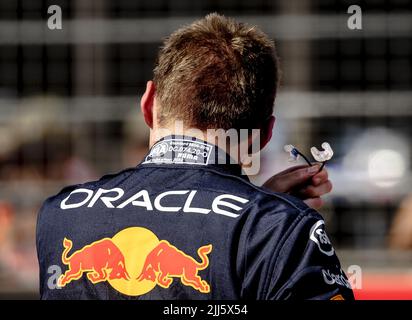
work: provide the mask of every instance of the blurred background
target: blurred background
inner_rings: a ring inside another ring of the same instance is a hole
[[[259,26],[276,41],[283,72],[280,92],[275,105],[277,120],[273,141],[262,154],[261,173],[251,179],[259,184],[276,172],[290,166],[282,145],[291,143],[308,155],[311,146],[328,141],[335,150],[335,158],[327,165],[335,188],[321,211],[327,221],[328,230],[344,266],[359,265],[362,271],[362,289],[356,291],[359,298],[399,298],[412,299],[412,62],[412,8],[410,0],[312,0],[209,0],[205,1],[181,0],[177,1],[155,0],[0,0],[0,297],[38,298],[38,273],[35,246],[35,226],[38,209],[45,198],[60,191],[63,186],[95,179],[106,173],[137,165],[147,150],[148,132],[137,108],[147,80],[151,79],[153,66],[161,39],[180,26],[211,12],[219,12]],[[347,8],[354,3],[362,8],[362,30],[349,30]],[[47,26],[49,5],[59,5],[62,10],[62,30],[50,30]]]

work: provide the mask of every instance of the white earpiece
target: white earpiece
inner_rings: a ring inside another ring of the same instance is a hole
[[[319,162],[324,162],[330,160],[333,156],[334,153],[329,143],[325,142],[320,146],[323,148],[323,151],[318,150],[316,147],[313,147],[309,150],[311,150],[311,153],[315,160]]]
[[[284,148],[285,151],[289,153],[290,156],[288,160],[290,161],[288,162],[296,162],[298,160],[299,156],[299,154],[296,148],[292,145],[285,145]]]

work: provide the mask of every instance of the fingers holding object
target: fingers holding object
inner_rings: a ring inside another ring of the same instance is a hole
[[[317,185],[309,185],[305,187],[298,191],[300,195],[304,198],[313,198],[320,197],[328,193],[330,193],[333,187],[331,181],[327,180]]]
[[[315,186],[321,185],[322,184],[329,180],[327,179],[329,178],[328,173],[326,169],[322,169],[319,173],[315,174],[312,178],[312,184]]]

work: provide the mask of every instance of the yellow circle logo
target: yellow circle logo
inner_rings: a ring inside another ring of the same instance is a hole
[[[158,246],[159,240],[155,234],[146,228],[138,227],[132,227],[123,230],[116,234],[112,239],[113,243],[118,247],[123,254],[125,259],[125,266],[129,275],[129,279],[108,279],[108,281],[113,288],[122,293],[131,296],[136,296],[144,294],[152,290],[156,286],[156,282],[144,279],[140,281],[138,278],[145,262],[145,259],[154,247]]]

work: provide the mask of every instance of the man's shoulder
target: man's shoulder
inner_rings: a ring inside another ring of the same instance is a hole
[[[258,186],[248,180],[236,175],[225,174],[213,171],[217,179],[212,183],[216,189],[221,184],[217,182],[221,180],[223,185],[232,193],[235,193],[241,196],[245,196],[249,201],[248,210],[248,214],[258,213],[257,218],[260,219],[264,217],[272,217],[277,220],[283,215],[285,218],[293,220],[297,218],[309,217],[321,220],[324,218],[315,210],[306,205],[302,200],[287,194],[273,191],[267,188]]]
[[[233,189],[249,195],[253,200],[260,204],[265,203],[276,203],[283,204],[284,206],[292,208],[299,212],[303,212],[308,210],[309,208],[303,201],[297,198],[284,193],[276,192],[264,187],[258,186],[254,184],[247,179],[235,175],[225,174],[219,172],[211,171],[217,176],[217,180],[222,180],[224,185]]]
[[[129,176],[133,174],[136,168],[127,168],[117,172],[104,175],[100,178],[96,180],[89,181],[77,184],[68,185],[64,187],[57,193],[47,198],[44,202],[42,207],[44,207],[56,205],[60,206],[62,200],[69,196],[69,195],[77,190],[84,192],[88,191],[92,193],[100,188],[109,188],[110,185],[113,185]]]

